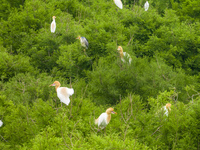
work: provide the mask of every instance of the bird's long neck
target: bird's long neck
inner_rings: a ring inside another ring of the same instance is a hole
[[[56,92],[57,90],[59,87],[60,86],[55,86],[55,88]]]
[[[166,110],[171,111],[171,108],[169,107],[166,108],[168,109]]]
[[[107,112],[107,121],[106,119],[108,125],[109,121],[110,123],[111,118],[111,114],[108,114]]]
[[[124,57],[123,52],[123,50],[121,48],[119,52],[120,53],[120,57],[123,58]]]

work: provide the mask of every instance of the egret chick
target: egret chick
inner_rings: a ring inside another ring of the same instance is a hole
[[[144,5],[145,11],[147,11],[149,7],[149,4],[147,0],[146,3]]]
[[[54,83],[49,86],[55,86],[55,87],[57,94],[57,95],[61,102],[67,104],[65,105],[69,105],[70,101],[69,97],[73,95],[74,93],[74,89],[73,88],[61,87],[59,86],[61,85],[59,81],[55,81]]]
[[[128,53],[124,52],[123,53],[123,48],[120,46],[119,45],[117,50],[119,51],[122,62],[123,61],[124,63],[127,58],[129,60],[129,64],[131,64],[132,59]],[[124,58],[125,56],[125,60]]]
[[[116,111],[115,113],[113,108],[108,108],[105,113],[103,113],[96,119],[95,120],[95,124],[98,124],[98,128],[99,126],[102,130],[103,129],[107,126],[111,119],[111,114],[117,114]]]
[[[89,46],[88,40],[84,37],[81,37],[79,36],[75,39],[79,39],[82,46],[86,48],[87,50]]]
[[[122,4],[121,0],[114,0],[114,2],[117,6],[118,7],[121,9],[123,8],[123,4]]]
[[[52,33],[54,33],[56,29],[56,25],[55,18],[57,17],[53,16],[53,18],[52,16],[53,20],[50,27]]]

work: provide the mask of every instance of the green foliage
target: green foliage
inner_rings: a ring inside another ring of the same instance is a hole
[[[106,103],[116,104],[119,100],[120,96],[124,97],[129,93],[133,93],[141,95],[144,99],[144,103],[149,96],[156,97],[160,91],[164,92],[167,89],[176,88],[182,94],[178,97],[180,101],[185,101],[184,97],[186,96],[185,90],[183,87],[187,85],[194,84],[196,78],[189,76],[185,75],[181,70],[173,71],[172,68],[163,63],[161,60],[156,58],[156,62],[154,61],[149,62],[147,59],[141,59],[133,57],[133,61],[130,65],[123,63],[120,59],[117,63],[117,59],[114,63],[110,63],[105,59],[100,59],[98,65],[93,72],[89,73],[90,86],[93,97],[95,97],[95,102],[97,103],[100,101]],[[182,79],[180,83],[179,81],[180,77]]]
[[[120,9],[110,0],[86,0],[50,0],[46,1],[2,0],[0,8],[0,78],[0,120],[4,121],[0,131],[0,149],[18,150],[65,149],[173,149],[199,149],[199,117],[200,113],[199,102],[199,73],[200,41],[199,4],[197,0],[159,0],[149,1],[150,6],[147,12],[143,9],[145,1],[139,0],[134,1],[122,0],[124,9]],[[60,102],[54,87],[49,87],[55,80],[60,81],[62,87],[70,87],[74,88],[74,93],[70,98],[70,102],[68,106]],[[105,130],[98,130],[98,126],[94,124],[94,120],[109,107],[113,107],[117,114],[112,114],[112,118]],[[132,59],[131,64],[121,61],[120,55],[117,49],[119,45],[123,47],[124,52],[129,53]],[[88,38],[89,48],[85,49],[75,37],[82,36]],[[50,25],[52,21],[52,16],[56,16],[56,33],[50,33]],[[167,117],[162,109],[168,103],[172,103],[171,110]]]
[[[184,20],[189,20],[187,21],[191,22],[199,21],[199,16],[200,18],[199,13],[200,9],[199,8],[200,4],[199,6],[199,1],[197,0],[180,0],[179,7],[175,7],[175,10],[177,10],[177,13],[180,17],[180,19],[186,21]]]
[[[45,76],[45,74],[41,74],[36,80],[32,74],[31,76],[29,72],[28,74],[18,74],[9,81],[11,82],[8,82],[3,85],[2,86],[2,93],[6,95],[8,100],[12,100],[15,104],[24,103],[29,103],[29,104],[33,103],[36,99],[41,98],[45,101],[49,98],[49,90],[50,88],[48,87],[52,81],[51,77]]]
[[[34,71],[33,67],[30,64],[29,57],[21,55],[14,55],[10,54],[2,47],[0,47],[1,48],[0,55],[0,73],[1,81],[7,81],[14,76],[19,73],[24,73],[28,72],[33,73]]]

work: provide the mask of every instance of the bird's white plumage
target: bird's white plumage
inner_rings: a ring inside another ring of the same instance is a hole
[[[74,89],[72,88],[62,87],[58,87],[57,90],[57,95],[61,102],[66,103],[64,104],[69,105],[70,101],[69,97],[74,94]]]
[[[85,37],[81,37],[80,40],[81,45],[87,49],[88,49],[89,45],[89,44],[86,38]]]
[[[145,11],[147,11],[149,7],[149,4],[147,0],[146,3],[144,5]]]
[[[130,55],[128,53],[124,52],[123,53],[123,48],[120,46],[119,45],[117,50],[119,51],[121,59],[123,62],[127,62],[128,59],[129,63],[130,65],[132,60],[132,59]]]
[[[121,10],[123,8],[123,4],[122,4],[121,0],[114,0],[114,2]]]
[[[120,59],[124,62],[125,62],[124,58],[129,60],[130,65],[132,60],[132,59],[128,53],[124,52],[123,53],[124,57]]]
[[[52,33],[54,33],[56,29],[56,27],[55,16],[53,16],[53,20],[50,27]]]
[[[3,124],[3,123],[0,119],[0,128]]]
[[[99,116],[98,121],[98,127],[100,127],[102,129],[106,127],[108,123],[107,121],[107,117],[108,117],[107,113],[103,113]]]
[[[164,115],[168,116],[168,110],[166,106],[163,106],[162,110],[164,111]]]

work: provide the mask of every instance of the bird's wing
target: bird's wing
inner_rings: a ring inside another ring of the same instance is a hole
[[[72,88],[67,88],[66,86],[67,92],[70,96],[74,94],[74,89]]]
[[[168,108],[167,110],[166,106],[163,106],[161,109],[163,114],[167,116],[168,116]]]
[[[103,127],[104,128],[107,124],[106,117],[107,119],[107,114],[106,113],[102,113],[99,117],[98,120],[98,125],[99,127]]]
[[[167,117],[168,115],[168,108],[167,110],[166,106],[162,107],[164,108],[164,113]]]
[[[84,37],[83,40],[84,44],[85,43],[87,49],[89,46],[88,40]]]
[[[70,101],[69,96],[70,96],[75,92],[73,91],[75,90],[71,89],[65,87],[61,87],[57,89],[57,95],[61,102],[66,103],[64,104],[69,105]]]
[[[54,33],[56,28],[56,26],[55,22],[52,22],[51,25],[51,32]]]
[[[147,1],[144,6],[145,7],[145,11],[147,11],[149,7],[149,5],[148,1]]]
[[[114,2],[121,10],[123,8],[123,4],[122,4],[121,0],[114,0]]]
[[[130,55],[128,53],[124,52],[123,53],[123,54],[125,58],[125,60],[123,59],[122,61],[124,62],[126,60],[128,60],[130,65],[132,60],[132,59]]]
[[[123,51],[123,55],[127,58],[131,59],[131,57],[128,53],[124,52]]]

